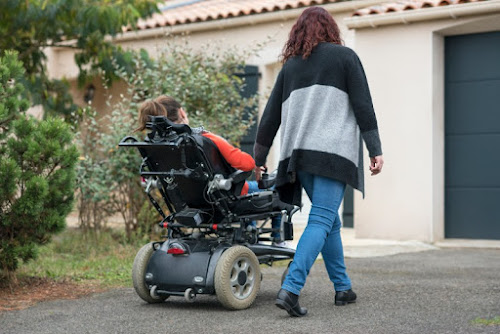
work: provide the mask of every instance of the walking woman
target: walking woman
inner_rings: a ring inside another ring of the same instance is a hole
[[[297,205],[301,204],[301,193],[304,188],[312,203],[307,226],[299,241],[294,259],[276,299],[276,305],[285,310],[292,316],[305,316],[308,310],[300,306],[298,300],[310,269],[320,252],[335,290],[335,305],[344,305],[355,302],[356,296],[352,289],[350,279],[346,272],[340,231],[341,223],[338,212],[347,184],[363,192],[364,188],[363,175],[362,138],[368,150],[371,174],[376,175],[381,172],[383,164],[382,152],[377,123],[365,74],[359,59],[354,51],[342,45],[338,26],[330,14],[322,7],[312,7],[305,10],[292,28],[282,54],[283,65],[267,104],[259,126],[254,150],[256,165],[255,172],[258,179],[265,165],[266,158],[278,129],[281,125],[280,157],[276,187],[283,201]]]

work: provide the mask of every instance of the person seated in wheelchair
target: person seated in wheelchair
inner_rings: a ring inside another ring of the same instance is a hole
[[[187,113],[178,101],[169,96],[163,95],[153,100],[147,100],[140,106],[139,113],[139,126],[135,131],[142,131],[146,129],[146,125],[152,116],[164,116],[173,123],[189,125],[189,119]],[[191,129],[213,142],[227,163],[233,168],[247,172],[254,170],[255,166],[255,162],[251,155],[233,146],[223,138],[202,128]],[[246,180],[240,195],[244,195],[259,192],[265,190],[259,188],[257,181],[250,181]],[[270,236],[274,239],[272,245],[282,247],[292,247],[287,241],[280,241],[280,232],[273,232]],[[274,217],[272,220],[272,229],[278,231],[281,223],[281,217]],[[255,225],[255,222],[250,223]]]

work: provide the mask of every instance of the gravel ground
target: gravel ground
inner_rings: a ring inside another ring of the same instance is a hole
[[[231,333],[355,333],[500,333],[500,326],[475,325],[470,322],[477,318],[492,318],[500,315],[500,250],[472,249],[445,249],[370,258],[359,258],[347,259],[347,267],[358,296],[358,302],[344,307],[336,307],[333,302],[334,294],[322,262],[318,261],[312,269],[299,301],[310,310],[305,318],[291,318],[283,311],[274,306],[274,299],[279,288],[283,267],[263,268],[264,279],[257,300],[251,308],[243,311],[228,311],[222,308],[214,296],[199,296],[194,303],[188,303],[182,298],[172,297],[162,304],[148,305],[138,298],[132,288],[118,289],[76,300],[63,300],[44,302],[25,310],[0,313],[0,333],[42,334],[47,333]]]

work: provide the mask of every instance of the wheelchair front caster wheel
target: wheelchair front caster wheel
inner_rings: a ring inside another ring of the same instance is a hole
[[[158,295],[156,291],[157,291],[157,287],[156,285],[151,288],[149,293],[150,293],[151,298],[153,298],[155,300],[159,300],[161,299],[159,295]]]
[[[191,303],[194,302],[194,301],[196,297],[195,291],[191,288],[189,288],[185,290],[184,294],[185,300]]]

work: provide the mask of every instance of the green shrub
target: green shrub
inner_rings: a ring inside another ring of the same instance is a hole
[[[114,213],[114,209],[111,204],[110,197],[110,190],[113,185],[113,180],[109,177],[106,156],[102,151],[100,141],[102,135],[96,120],[97,115],[96,111],[91,108],[85,108],[82,120],[80,124],[80,130],[77,134],[77,143],[80,153],[80,157],[77,166],[77,200],[78,220],[80,228],[86,233],[99,231],[106,228],[106,219]]]
[[[10,278],[18,266],[19,260],[27,261],[37,256],[37,246],[48,242],[52,234],[61,231],[65,225],[65,218],[72,211],[75,174],[75,166],[78,155],[77,149],[72,143],[73,137],[68,125],[59,119],[50,119],[39,121],[24,114],[28,104],[22,97],[25,88],[20,84],[24,71],[16,53],[6,51],[0,58],[0,229],[0,270]]]
[[[202,51],[196,51],[190,48],[187,40],[174,40],[170,39],[165,41],[165,48],[161,50],[156,59],[150,59],[145,52],[137,54],[134,59],[136,66],[134,71],[118,71],[118,76],[128,83],[128,95],[123,102],[136,118],[138,106],[144,99],[157,97],[161,95],[168,95],[177,99],[188,113],[191,127],[203,126],[209,130],[224,137],[233,144],[238,146],[241,139],[253,124],[257,113],[258,95],[247,98],[243,98],[241,94],[245,86],[245,79],[238,75],[244,72],[245,60],[257,51],[253,50],[247,53],[234,49],[221,51],[209,46],[202,47]]]

